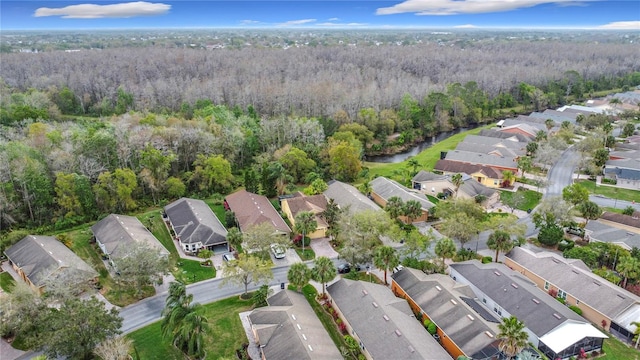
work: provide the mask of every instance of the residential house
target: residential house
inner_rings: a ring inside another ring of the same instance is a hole
[[[252,193],[243,189],[229,195],[225,199],[225,208],[233,212],[236,218],[240,231],[243,232],[254,226],[266,223],[273,227],[274,233],[285,236],[290,236],[291,230],[279,213],[265,196]]]
[[[538,118],[546,120],[549,119],[553,120],[556,123],[560,124],[564,121],[568,121],[572,123],[576,123],[576,116],[573,115],[575,114],[560,112],[561,111],[554,112],[547,111],[543,112],[533,112],[528,116]]]
[[[411,190],[398,183],[395,181],[382,177],[378,177],[373,180],[370,183],[372,191],[371,195],[374,201],[383,208],[386,206],[388,200],[393,197],[397,197],[401,199],[405,202],[412,200],[419,202],[422,210],[422,214],[419,218],[410,219],[402,216],[399,218],[407,224],[410,220],[413,222],[426,221],[428,218],[430,209],[435,205],[430,202],[424,194]]]
[[[526,154],[526,143],[522,143],[515,141],[508,140],[495,137],[482,136],[478,135],[468,135],[458,144],[466,144],[468,143],[487,146],[488,145],[497,148],[506,148],[511,150],[515,152],[519,155]]]
[[[328,188],[323,193],[327,199],[333,199],[340,209],[345,210],[352,214],[368,210],[378,211],[382,210],[376,203],[353,186],[343,182],[335,180],[328,181]]]
[[[619,246],[627,250],[631,250],[635,247],[640,249],[640,229],[634,229],[637,231],[632,231],[611,225],[611,222],[596,220],[590,220],[585,227],[585,240],[592,242],[605,242]]]
[[[501,187],[503,176],[502,171],[499,170],[492,167],[482,165],[472,164],[449,160],[441,159],[434,165],[434,170],[441,172],[446,175],[450,175],[458,173],[465,173],[473,177],[476,181],[485,186],[491,188],[497,188]]]
[[[542,131],[546,134],[550,133],[554,133],[558,131],[560,127],[560,123],[554,122],[553,126],[549,129],[546,124],[546,120],[541,119],[533,117],[523,116],[525,115],[520,115],[514,119],[505,119],[498,122],[498,124],[502,124],[501,128],[507,128],[512,126],[516,126],[521,124],[526,126],[525,127],[527,134],[534,130],[536,134],[538,131]]]
[[[587,116],[590,114],[600,114],[605,113],[605,109],[598,108],[590,106],[574,105],[566,105],[557,109],[557,111],[564,113],[572,117],[572,114],[576,114],[576,119],[578,114],[582,114],[583,116]],[[593,100],[588,100],[587,103],[588,103]]]
[[[310,212],[314,214],[317,225],[316,230],[309,234],[304,234],[312,239],[326,237],[328,226],[327,222],[323,219],[321,215],[327,208],[327,201],[324,195],[320,194],[311,196],[307,196],[301,193],[297,193],[294,197],[281,199],[281,205],[282,211],[286,214],[291,224],[295,229],[295,217],[302,212]]]
[[[413,189],[435,196],[441,193],[447,196],[451,196],[455,194],[455,186],[451,180],[452,174],[440,175],[422,170],[412,179]],[[457,197],[463,199],[476,198],[479,194],[486,198],[482,205],[487,206],[496,203],[499,199],[499,193],[495,190],[483,185],[466,173],[461,173],[463,182],[458,191]]]
[[[343,278],[326,287],[330,302],[346,326],[348,332],[359,344],[362,352],[366,359],[443,360],[451,358],[443,348],[427,331],[421,322],[416,319],[406,300],[397,297],[385,286],[367,282],[355,281]]]
[[[524,143],[526,148],[527,143],[531,142],[531,138],[522,134],[499,131],[496,129],[484,129],[480,131],[479,136],[492,137],[502,139],[508,141]]]
[[[616,180],[616,186],[618,187],[636,190],[640,190],[640,160],[636,158],[619,158],[621,152],[614,154],[619,156],[617,158],[608,160],[605,165],[604,170],[605,177],[611,179]]]
[[[459,283],[469,285],[477,297],[485,307],[502,317],[514,316],[524,324],[525,330],[529,336],[529,341],[550,359],[567,359],[580,354],[581,350],[588,352],[601,350],[603,341],[607,336],[583,318],[555,299],[540,289],[532,282],[521,274],[514,271],[499,263],[493,263],[483,264],[476,260],[450,264],[450,276]]]
[[[544,290],[557,292],[558,296],[564,299],[568,305],[576,306],[582,310],[582,316],[593,323],[625,341],[630,341],[636,328],[630,323],[640,319],[640,297],[629,292],[592,273],[588,267],[579,259],[566,259],[558,254],[547,252],[535,253],[527,249],[516,247],[506,255],[505,261],[506,265],[534,282],[537,287]]]
[[[44,294],[47,283],[54,280],[59,280],[73,289],[82,282],[96,281],[98,273],[78,256],[54,237],[48,236],[29,235],[4,251],[10,264],[17,273],[32,289],[40,294]]]
[[[516,160],[516,158],[507,156],[501,156],[474,152],[455,150],[446,152],[445,159],[448,160],[477,165],[489,166],[501,172],[505,170],[509,170],[516,174],[518,173],[518,166]]]
[[[633,215],[628,215],[605,211],[602,214],[599,219],[600,222],[622,229],[632,232],[636,233],[640,233],[640,220],[635,212]]]
[[[260,350],[263,360],[299,359],[318,360],[333,360],[342,358],[341,354],[322,324],[315,314],[304,295],[290,290],[282,290],[267,299],[268,306],[256,308],[248,316],[252,331]]]
[[[500,318],[480,305],[473,292],[469,286],[457,284],[454,280],[445,275],[437,274],[428,275],[420,270],[406,268],[392,275],[391,289],[396,296],[406,299],[414,313],[421,314],[424,320],[431,320],[437,327],[437,336],[441,344],[454,359],[462,355],[472,359],[490,359],[499,353],[497,335]]]
[[[534,140],[538,131],[543,131],[546,135],[547,130],[539,129],[531,125],[524,123],[518,123],[512,125],[506,126],[502,126],[497,129],[497,131],[505,133],[522,135],[527,137],[532,140]]]
[[[227,233],[226,229],[210,208],[204,201],[190,198],[181,198],[166,206],[164,210],[167,219],[175,237],[178,241],[182,250],[186,253],[196,253],[203,248],[212,250],[216,247],[220,247],[224,246],[228,251]]]
[[[96,242],[102,251],[110,260],[123,258],[127,256],[131,247],[138,243],[143,243],[151,248],[157,249],[162,256],[168,256],[169,252],[158,240],[136,217],[115,214],[111,214],[94,224],[91,228]]]

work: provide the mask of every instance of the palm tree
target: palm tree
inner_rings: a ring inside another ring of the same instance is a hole
[[[455,256],[457,248],[454,242],[449,238],[446,237],[439,240],[436,244],[435,249],[435,253],[438,257],[442,258],[442,263],[444,267],[446,258],[452,258]]]
[[[232,248],[237,251],[242,243],[243,239],[242,233],[241,232],[238,228],[234,227],[233,227],[229,229],[227,236],[227,240],[231,248]]]
[[[451,183],[454,185],[456,194],[456,199],[458,196],[458,192],[459,188],[463,183],[462,174],[458,173],[456,174],[454,174],[451,178]]]
[[[508,170],[504,170],[502,173],[503,177],[503,184],[508,184],[505,186],[511,186],[516,177],[514,173],[512,171]]]
[[[417,169],[421,166],[421,165],[418,160],[414,157],[410,157],[407,161],[407,166],[412,168],[413,172],[412,172],[414,176],[418,171]]]
[[[288,272],[287,277],[290,283],[295,286],[298,292],[300,291],[302,287],[308,283],[311,278],[311,270],[303,263],[299,262],[292,265]]]
[[[407,217],[409,224],[413,223],[413,220],[419,218],[422,214],[422,207],[421,203],[416,200],[409,200],[404,204],[403,209],[403,213],[401,214]]]
[[[550,131],[553,127],[555,124],[555,122],[551,119],[546,119],[545,121],[545,125],[548,131]]]
[[[184,284],[180,282],[172,282],[169,287],[169,292],[163,312],[163,318],[161,326],[163,336],[170,336],[174,345],[188,356],[203,357],[204,352],[203,334],[208,332],[207,319],[199,313],[201,305],[197,303],[193,303],[193,294],[186,294],[186,288]]]
[[[524,330],[525,325],[514,316],[510,316],[509,318],[504,318],[502,323],[498,325],[499,332],[497,336],[500,341],[499,348],[502,353],[509,358],[512,358],[526,348],[528,343],[528,333]]]
[[[389,214],[390,217],[395,220],[396,219],[402,214],[403,210],[404,203],[402,199],[397,196],[393,196],[388,199],[386,204],[384,208]]]
[[[381,246],[376,249],[374,256],[374,265],[378,268],[384,270],[384,282],[386,286],[388,284],[387,279],[387,273],[389,269],[392,269],[398,265],[400,261],[397,253],[395,249],[390,246]]]
[[[620,261],[616,267],[616,269],[624,278],[622,287],[626,288],[627,283],[628,279],[636,279],[640,278],[640,260],[631,256],[627,256],[620,259]]]
[[[315,265],[312,270],[312,280],[322,283],[323,289],[323,296],[325,293],[325,286],[327,282],[331,281],[335,277],[337,272],[335,267],[332,261],[328,257],[322,256],[315,259]]]
[[[634,333],[636,340],[635,344],[635,348],[639,348],[638,347],[640,343],[640,321],[636,321],[638,322],[631,322],[631,326],[632,325],[636,326]]]
[[[585,227],[586,225],[590,219],[597,219],[602,213],[602,211],[600,207],[595,203],[591,201],[585,201],[578,206],[579,211],[580,211],[585,219]]]
[[[510,234],[505,231],[501,230],[497,230],[492,233],[489,237],[487,241],[488,248],[496,251],[495,258],[495,262],[498,262],[499,253],[500,251],[507,252],[511,250],[514,245],[511,239]]]
[[[295,231],[302,234],[302,250],[304,254],[304,248],[305,238],[306,234],[315,231],[318,225],[314,214],[310,212],[299,212],[295,217]]]

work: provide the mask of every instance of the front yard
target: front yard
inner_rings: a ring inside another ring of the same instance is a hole
[[[518,191],[524,194],[524,201],[520,205],[515,208],[525,211],[535,208],[538,204],[542,198],[542,194],[538,192],[531,190],[527,190],[523,191]],[[500,200],[503,204],[506,201],[508,201],[514,196],[515,192],[505,191],[500,191]]]
[[[580,183],[584,187],[592,194],[597,195],[602,195],[609,198],[621,200],[640,202],[640,191],[627,189],[619,188],[612,186],[601,185],[597,186],[595,181],[588,180],[577,180],[576,182]]]

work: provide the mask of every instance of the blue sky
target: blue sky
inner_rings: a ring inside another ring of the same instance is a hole
[[[0,30],[47,29],[113,29],[142,28],[349,28],[357,29],[368,28],[513,28],[628,29],[640,31],[640,0],[611,1],[589,0],[419,0],[378,1],[354,0],[314,1],[300,0],[278,1],[265,0],[251,1],[170,1],[156,0],[134,1],[105,1],[101,0],[69,1],[52,0],[46,1],[31,0],[13,1],[1,0],[0,5]]]

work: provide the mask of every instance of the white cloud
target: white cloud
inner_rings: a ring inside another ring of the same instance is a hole
[[[543,4],[574,5],[580,5],[589,0],[484,0],[406,0],[391,7],[381,8],[377,8],[376,15],[383,15],[405,13],[415,13],[418,15],[448,15],[485,13],[509,11],[521,8],[527,8]]]
[[[262,22],[254,20],[247,20],[249,19],[240,21],[240,24],[243,25],[252,25],[259,24]]]
[[[640,30],[640,21],[621,21],[619,22],[614,22],[607,24],[596,27],[600,29],[622,30]]]
[[[36,9],[34,17],[59,16],[63,18],[89,19],[102,18],[127,18],[141,16],[154,16],[166,14],[170,10],[171,5],[159,3],[152,3],[141,1],[134,2],[104,5],[90,4],[82,4],[74,5],[58,8],[47,8],[45,7]]]
[[[329,18],[328,21],[337,21],[340,19],[336,17],[332,17],[334,18]]]
[[[477,26],[470,24],[465,24],[463,25],[458,25],[453,27],[456,28],[467,29],[470,28],[477,28]]]
[[[314,22],[316,22],[316,19],[302,19],[300,20],[294,20],[288,21],[281,23],[278,24],[278,26],[291,26],[302,25]]]
[[[314,24],[318,26],[335,27],[351,27],[362,26],[366,26],[369,24],[365,23],[343,23],[327,22],[323,22],[325,23],[320,23]]]

